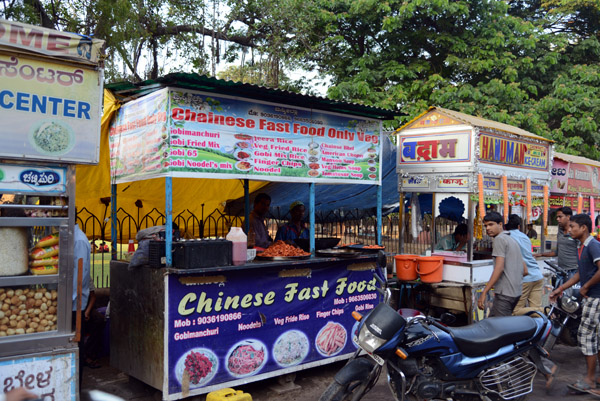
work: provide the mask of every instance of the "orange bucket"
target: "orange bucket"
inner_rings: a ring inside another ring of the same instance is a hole
[[[418,265],[417,270],[422,282],[429,283],[437,283],[443,281],[443,267],[444,257],[440,256],[426,256],[422,257],[418,257],[417,260]]]
[[[417,260],[418,256],[409,254],[404,254],[400,255],[394,255],[396,270],[396,275],[399,280],[406,281],[412,281],[417,279]]]

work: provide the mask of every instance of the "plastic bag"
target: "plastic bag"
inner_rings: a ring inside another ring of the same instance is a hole
[[[35,259],[30,261],[29,264],[32,267],[54,265],[58,264],[59,259],[58,256],[53,256],[53,257],[41,259]]]
[[[58,265],[54,264],[56,265],[51,265],[32,267],[30,269],[31,274],[36,275],[42,275],[57,274],[58,272]]]
[[[54,245],[50,247],[38,248],[34,248],[30,255],[31,258],[36,260],[38,259],[42,259],[47,258],[58,255],[59,251],[59,245]]]
[[[36,243],[34,247],[36,248],[40,248],[49,247],[55,245],[59,243],[59,236],[58,232],[53,234],[49,235],[41,239]]]

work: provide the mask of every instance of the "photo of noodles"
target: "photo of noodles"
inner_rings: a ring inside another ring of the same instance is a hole
[[[246,161],[240,161],[235,164],[235,168],[238,170],[243,171],[248,171],[252,168],[252,164],[250,162]]]
[[[332,356],[338,354],[345,346],[347,338],[347,334],[345,329],[341,324],[333,322],[328,322],[320,331],[317,336],[315,341],[317,349],[322,356]]]
[[[227,359],[227,371],[236,378],[248,376],[256,373],[262,369],[267,360],[267,353],[265,345],[261,342],[257,340],[245,340],[238,343],[229,351]]]
[[[175,367],[175,371],[177,379],[183,386],[184,382],[188,383],[190,388],[195,388],[203,386],[211,380],[215,375],[218,369],[218,360],[216,356],[211,350],[203,348],[194,348],[185,353],[178,361]]]
[[[38,125],[31,131],[30,138],[31,142],[36,148],[40,152],[51,155],[62,155],[66,153],[72,148],[74,141],[74,135],[72,130],[67,124],[60,121],[45,121]]]
[[[303,332],[296,330],[289,330],[281,335],[276,341],[272,351],[275,361],[282,367],[294,366],[302,362],[308,354],[309,348],[309,341],[307,337]]]

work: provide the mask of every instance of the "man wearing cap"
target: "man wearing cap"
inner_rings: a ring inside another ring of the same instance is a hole
[[[279,228],[276,235],[275,240],[291,241],[298,238],[307,239],[309,238],[309,230],[305,226],[303,220],[305,209],[303,202],[299,201],[295,201],[290,206],[290,213],[291,217],[290,221]]]

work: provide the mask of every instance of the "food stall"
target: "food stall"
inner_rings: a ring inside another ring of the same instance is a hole
[[[149,93],[122,105],[110,131],[111,169],[116,185],[154,178],[164,179],[165,227],[164,255],[147,266],[132,268],[124,261],[111,261],[111,365],[162,391],[164,400],[173,400],[286,374],[348,358],[356,349],[352,339],[354,321],[350,312],[371,310],[379,301],[375,287],[376,253],[320,256],[314,252],[314,196],[316,183],[334,183],[379,185],[381,181],[379,166],[382,119],[392,119],[394,112],[258,87],[210,79],[191,74],[174,74],[156,82]],[[299,256],[272,256],[235,266],[226,257],[229,244],[221,239],[189,239],[176,241],[172,233],[173,211],[182,208],[172,191],[180,179],[209,180],[216,186],[224,179],[239,179],[246,188],[249,180],[295,182],[310,192],[309,216],[311,235],[310,253]],[[209,255],[225,257],[208,263]],[[116,210],[118,199],[115,195],[111,206]]]
[[[492,121],[437,107],[432,108],[397,130],[397,156],[400,204],[404,206],[407,193],[416,198],[420,194],[432,194],[433,222],[440,213],[440,207],[449,199],[461,206],[458,215],[469,226],[469,239],[466,252],[454,253],[440,252],[444,257],[442,282],[428,286],[431,306],[465,312],[470,321],[482,318],[475,305],[478,295],[491,275],[493,268],[491,256],[491,239],[486,236],[482,224],[483,214],[490,210],[497,210],[507,219],[509,213],[517,213],[526,221],[532,221],[533,205],[543,205],[550,179],[550,162],[552,158],[552,141],[540,137],[518,128]],[[439,236],[434,223],[430,239],[432,251]],[[401,254],[405,242],[401,241]]]
[[[1,394],[22,386],[45,400],[78,400],[78,350],[72,325],[73,263],[73,235],[75,216],[75,165],[98,163],[101,104],[103,74],[98,62],[103,41],[86,37],[0,19],[0,142],[0,193],[11,202],[0,202],[0,370]]]
[[[549,198],[550,208],[554,209],[567,206],[573,209],[574,213],[578,212],[585,212],[591,214],[593,226],[596,232],[598,228],[595,224],[597,215],[595,206],[600,199],[600,162],[582,157],[555,152],[551,173],[552,173],[552,181],[550,187],[550,196]]]

